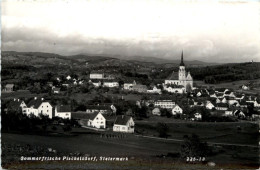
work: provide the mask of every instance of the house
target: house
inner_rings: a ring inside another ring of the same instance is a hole
[[[116,107],[112,104],[99,104],[97,105],[87,105],[86,108],[86,113],[91,114],[92,114],[96,112],[100,112],[102,114],[107,114],[116,113]]]
[[[105,80],[107,81],[103,82],[103,87],[109,87],[110,88],[115,87],[119,87],[119,83],[114,80],[115,81],[111,81]]]
[[[224,96],[225,98],[225,96],[232,97],[236,97],[234,93],[234,92],[227,90],[229,91],[225,91]]]
[[[72,79],[71,78],[71,76],[69,75],[65,78],[68,80]]]
[[[171,100],[156,100],[154,103],[154,107],[164,108],[171,109],[175,106],[175,102]]]
[[[123,86],[124,90],[132,90],[134,85],[136,85],[135,79],[133,82],[125,82],[124,84],[124,88]]]
[[[227,110],[228,108],[228,104],[226,103],[217,103],[215,108],[217,109],[215,110]]]
[[[224,95],[225,92],[230,90],[226,89],[227,88],[215,88],[215,92],[219,94]]]
[[[244,90],[250,90],[250,87],[246,85],[242,85],[241,89],[242,88]]]
[[[94,72],[90,73],[90,79],[104,79],[104,73],[98,72]]]
[[[7,92],[13,92],[14,90],[14,84],[6,84],[4,90],[2,91]]]
[[[59,117],[65,119],[71,119],[71,107],[68,105],[57,105],[55,108],[55,114],[54,112],[55,117]]]
[[[181,94],[185,93],[185,89],[183,85],[169,84],[163,84],[163,89],[168,92],[171,93],[177,93]]]
[[[25,108],[27,107],[24,101],[19,99],[15,99],[15,98],[11,101],[10,102],[7,108],[9,112],[10,111],[16,111],[17,112],[21,110],[21,111]]]
[[[106,120],[104,116],[99,112],[97,112],[91,115],[90,116],[90,117],[87,123],[88,126],[100,129],[105,129],[106,127]]]
[[[201,120],[202,118],[202,117],[201,113],[196,112],[194,115],[195,119],[197,120]]]
[[[174,115],[178,114],[182,114],[183,113],[183,109],[178,106],[179,105],[174,105],[174,107],[172,109],[172,114]]]
[[[160,116],[161,114],[160,109],[159,108],[155,108],[152,110],[152,114],[155,115]]]
[[[215,107],[212,103],[211,101],[206,101],[206,105],[205,105],[207,109],[211,110]]]
[[[52,89],[53,93],[55,94],[59,94],[60,92],[60,88],[55,87],[55,88]]]
[[[32,114],[36,116],[39,116],[41,114],[48,116],[51,120],[52,116],[52,108],[53,108],[51,104],[47,101],[44,100],[44,98],[39,99],[38,100],[36,96],[35,98],[28,103],[26,108],[23,109],[23,113],[24,112],[28,115]],[[27,111],[24,111],[25,110]]]
[[[134,133],[134,126],[135,124],[132,117],[121,115],[122,116],[117,116],[114,122],[113,131],[115,132],[119,132]]]
[[[89,80],[89,83],[91,83],[96,87],[100,87],[102,83],[101,82],[100,80]]]
[[[233,114],[233,110],[229,109],[227,109],[226,111],[225,109],[225,114],[223,115],[228,116],[232,116]]]
[[[158,87],[154,85],[152,88],[153,89],[148,89],[147,92],[150,93],[155,93],[162,94],[161,89]]]
[[[147,91],[147,86],[145,85],[137,84],[135,85],[134,85],[132,89],[134,89],[132,90],[140,93],[146,93]]]
[[[233,114],[234,116],[241,117],[245,117],[245,114],[240,110],[235,110]]]

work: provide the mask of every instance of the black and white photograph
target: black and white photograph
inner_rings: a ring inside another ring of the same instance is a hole
[[[1,162],[1,169],[78,169],[103,170],[107,169],[120,170],[126,169],[137,170],[141,169],[158,170],[220,170],[259,169],[260,97],[260,0],[255,0],[1,0]]]

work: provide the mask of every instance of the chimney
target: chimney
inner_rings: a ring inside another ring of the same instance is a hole
[[[37,97],[34,97],[34,100],[37,100]]]

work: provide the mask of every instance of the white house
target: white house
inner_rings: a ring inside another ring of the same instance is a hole
[[[210,110],[212,110],[215,106],[211,103],[213,102],[207,101],[206,102],[206,108]]]
[[[223,115],[228,116],[232,116],[233,115],[233,111],[230,109],[226,110],[225,109],[225,114]]]
[[[171,100],[158,100],[154,102],[154,107],[166,108],[171,109],[175,106],[175,102]]]
[[[99,112],[97,112],[91,115],[90,116],[90,117],[87,123],[88,126],[100,129],[105,129],[106,127],[106,120],[104,116]]]
[[[181,108],[177,105],[175,105],[172,109],[172,114],[174,115],[178,114],[182,114],[183,113],[183,109]]]
[[[113,82],[103,82],[103,86],[106,87],[111,87],[109,88],[115,87],[119,87],[119,83],[115,81],[111,81]]]
[[[89,80],[90,84],[91,83],[96,87],[100,87],[102,83],[100,82],[102,81],[97,80],[99,81],[93,80]]]
[[[65,119],[71,119],[71,110],[70,106],[66,105],[57,105],[55,108],[55,117],[59,117]]]
[[[115,132],[119,132],[134,133],[134,126],[135,124],[132,117],[121,115],[122,116],[117,116],[114,122],[113,131]]]
[[[250,87],[246,85],[242,85],[242,89],[245,90],[250,90]]]
[[[69,75],[65,78],[68,80],[72,79],[71,78],[71,76]]]
[[[181,87],[174,87],[164,84],[163,85],[163,89],[168,92],[171,93],[176,93],[183,94],[185,92],[185,88],[180,86]]]
[[[201,113],[198,113],[198,112],[194,114],[195,119],[197,120],[201,120],[202,118],[202,117]]]
[[[52,116],[52,108],[53,108],[49,102],[48,101],[44,101],[44,99],[43,98],[39,99],[38,100],[36,96],[33,101],[32,99],[27,105],[27,107],[22,110],[27,110],[25,111],[27,115],[34,114],[32,115],[39,116],[39,114],[42,114],[48,116],[51,120]]]
[[[96,73],[92,72],[94,73],[90,73],[90,79],[104,79],[104,73]]]
[[[155,93],[162,94],[161,89],[155,86],[154,85],[152,89],[148,89],[147,92],[150,93]]]
[[[155,115],[160,116],[161,114],[160,109],[159,108],[155,108],[152,110],[152,114]]]
[[[124,84],[124,88],[123,86],[124,90],[132,90],[133,86],[136,85],[135,79],[133,82],[125,82]]]

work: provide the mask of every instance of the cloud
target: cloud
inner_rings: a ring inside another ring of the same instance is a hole
[[[82,53],[129,56],[148,56],[169,59],[179,59],[180,52],[184,49],[185,59],[190,60],[201,60],[211,62],[238,62],[252,60],[259,61],[260,55],[260,39],[258,9],[255,2],[249,3],[218,3],[214,2],[208,3],[203,2],[189,3],[181,3],[174,1],[142,1],[76,1],[75,3],[62,1],[20,2],[14,2],[10,1],[2,3],[2,50],[29,51],[51,52],[66,55],[70,55]]]

